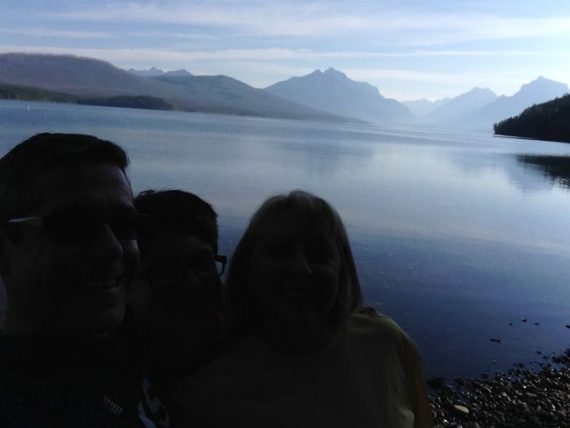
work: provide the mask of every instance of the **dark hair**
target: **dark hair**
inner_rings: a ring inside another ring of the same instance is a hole
[[[42,174],[54,169],[81,164],[98,162],[116,165],[124,172],[128,165],[128,159],[124,150],[114,143],[91,136],[82,134],[42,133],[34,136],[17,145],[0,159],[0,219],[6,220],[11,217],[25,215],[35,208],[42,202],[38,189],[37,183]]]
[[[142,254],[149,243],[158,238],[157,234],[167,232],[179,236],[185,234],[193,234],[210,244],[216,253],[218,246],[218,238],[217,215],[212,206],[194,194],[180,190],[166,190],[162,191],[148,190],[140,193],[134,200],[134,205],[139,213],[149,215],[150,219],[141,221],[138,233],[138,240]]]
[[[339,215],[333,207],[323,199],[304,191],[297,190],[285,195],[276,195],[266,200],[251,218],[249,225],[233,254],[225,287],[225,308],[224,319],[226,323],[226,333],[230,341],[238,340],[255,330],[259,313],[252,290],[250,290],[247,280],[253,251],[265,227],[271,220],[275,213],[291,210],[304,214],[311,221],[315,221],[326,225],[336,245],[340,255],[341,267],[339,278],[339,291],[331,319],[337,328],[342,328],[345,323],[347,316],[356,311],[362,303],[362,293],[351,249],[346,231]]]

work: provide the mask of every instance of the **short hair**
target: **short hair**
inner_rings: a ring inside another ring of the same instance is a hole
[[[49,171],[68,166],[74,166],[80,164],[99,162],[114,165],[121,169],[124,173],[128,165],[128,158],[124,150],[114,143],[90,135],[55,133],[42,133],[33,136],[17,145],[0,159],[0,219],[6,220],[11,217],[25,215],[38,206],[42,201],[36,184],[39,177]]]
[[[178,236],[186,234],[192,234],[210,244],[216,253],[218,248],[218,236],[217,215],[212,206],[193,193],[180,190],[165,190],[161,191],[147,190],[140,193],[133,201],[138,213],[148,215],[149,219],[143,218],[139,225],[138,240],[142,255],[150,243],[159,238],[158,233],[167,232]]]
[[[253,292],[249,287],[247,281],[248,272],[251,266],[251,259],[255,246],[261,237],[264,228],[275,214],[284,211],[293,210],[307,216],[310,221],[315,221],[326,225],[330,234],[333,238],[340,255],[341,267],[339,275],[339,290],[333,311],[331,315],[331,320],[337,328],[341,328],[345,325],[348,315],[358,310],[362,303],[362,293],[354,260],[346,231],[339,215],[333,207],[323,199],[310,193],[300,190],[295,190],[288,194],[275,195],[266,200],[251,218],[250,222],[233,255],[230,263],[224,296],[225,304],[224,313],[225,327],[228,340],[235,341],[240,339],[251,333],[257,328],[255,324],[259,317],[259,309],[256,304]]]

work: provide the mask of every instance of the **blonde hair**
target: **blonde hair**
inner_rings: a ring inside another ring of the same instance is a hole
[[[226,336],[231,341],[239,340],[257,329],[256,323],[259,318],[259,311],[253,293],[248,284],[248,271],[251,266],[251,259],[254,248],[261,236],[263,230],[275,213],[291,210],[304,214],[312,222],[324,223],[328,228],[328,232],[332,235],[340,256],[341,266],[339,277],[339,290],[336,303],[331,315],[331,320],[337,328],[342,328],[348,315],[358,310],[362,303],[362,293],[348,237],[340,216],[332,206],[322,198],[301,190],[295,190],[288,194],[275,195],[267,199],[255,213],[252,218],[232,257],[225,288],[224,301],[225,305],[224,316]]]

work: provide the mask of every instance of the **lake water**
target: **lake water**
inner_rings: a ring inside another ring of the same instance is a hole
[[[267,196],[299,187],[323,196],[339,210],[349,232],[367,302],[395,319],[418,343],[428,377],[440,373],[450,377],[507,369],[517,362],[527,363],[542,358],[538,353],[560,352],[570,345],[570,340],[570,272],[570,198],[567,182],[531,161],[537,155],[570,156],[570,145],[548,142],[499,138],[487,134],[408,128],[381,128],[370,125],[342,124],[80,106],[0,101],[0,155],[25,138],[39,132],[70,132],[89,133],[121,144],[131,157],[130,175],[134,190],[180,188],[195,192],[211,202],[219,213],[222,251],[230,255],[250,216]]]

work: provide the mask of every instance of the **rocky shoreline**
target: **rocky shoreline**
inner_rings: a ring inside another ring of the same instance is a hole
[[[446,384],[444,378],[435,378],[428,381],[432,391],[430,398],[435,427],[489,428],[493,427],[525,428],[570,427],[570,347],[561,355],[545,358],[540,369],[530,369],[519,363],[506,373],[496,373],[492,375],[483,375],[479,378],[472,380],[460,378],[455,379],[453,385]]]

